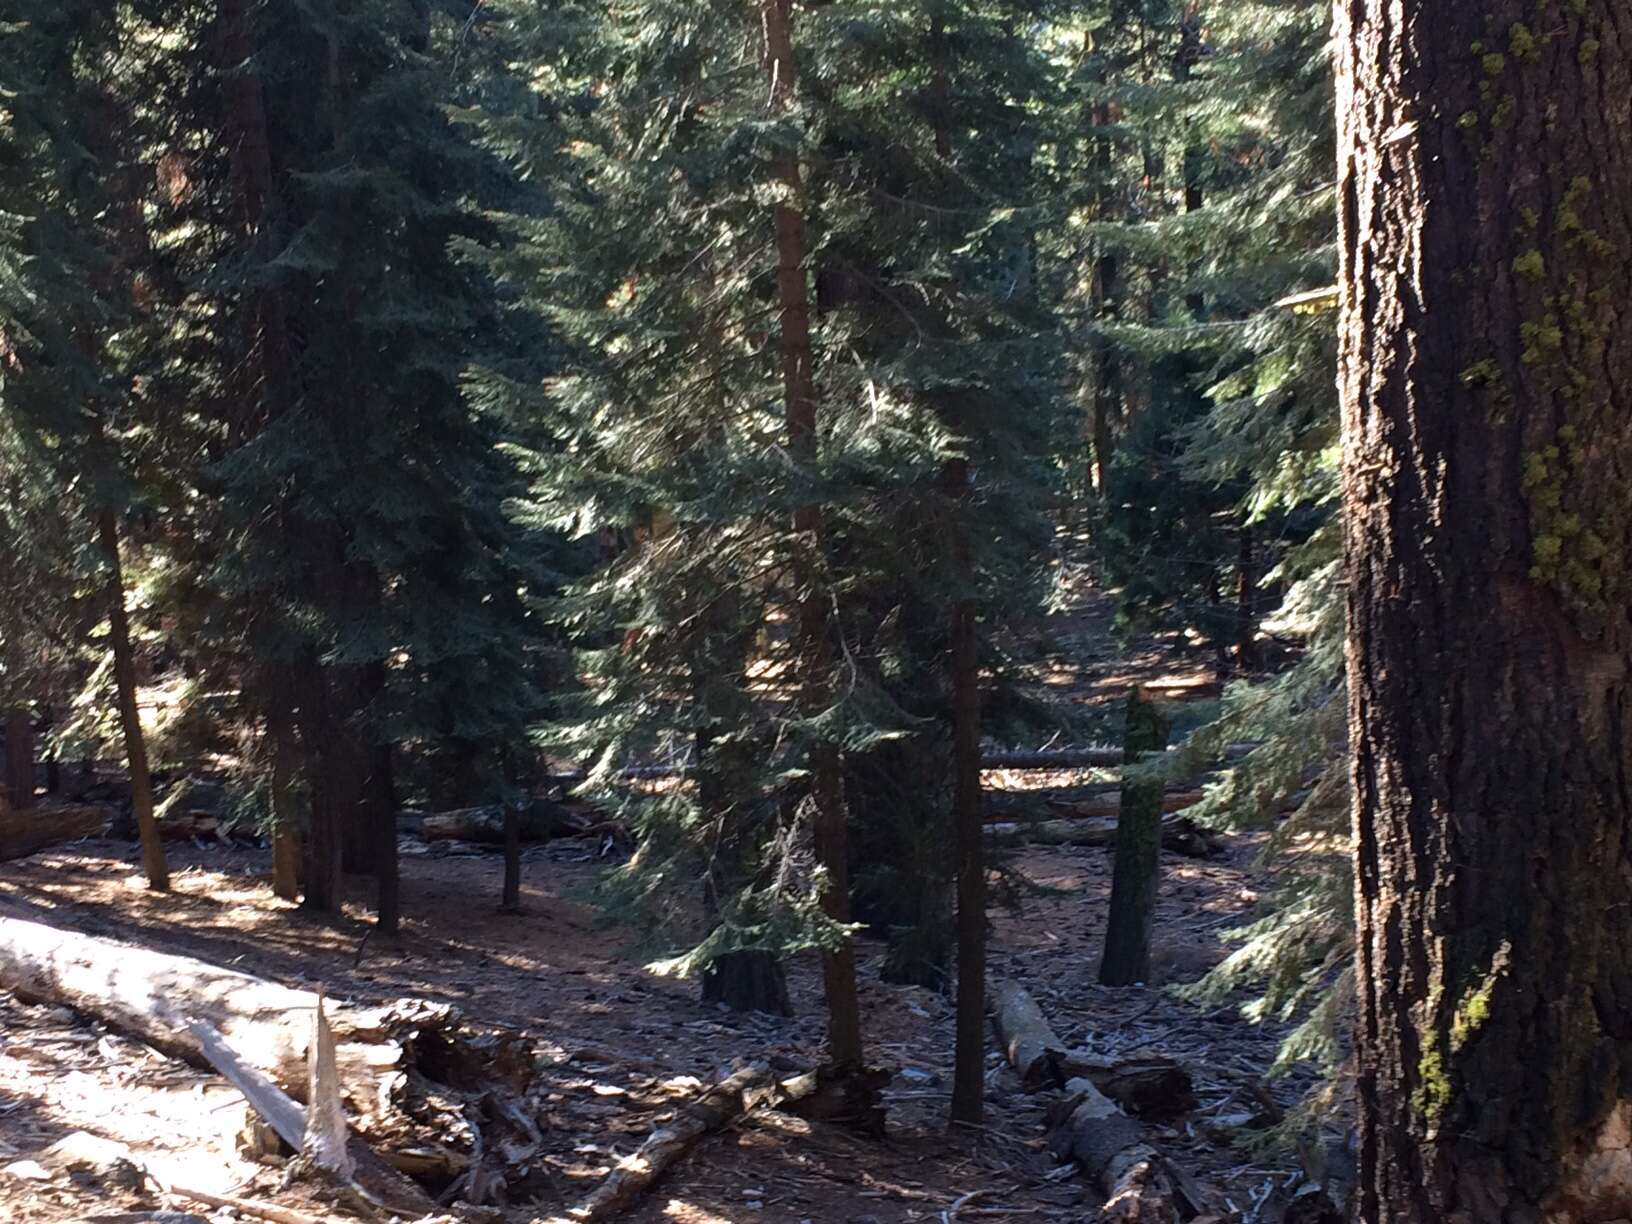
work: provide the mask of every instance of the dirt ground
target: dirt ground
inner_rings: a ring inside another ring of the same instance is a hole
[[[454,1004],[475,1020],[524,1027],[548,1067],[550,1115],[541,1119],[548,1201],[505,1215],[523,1221],[575,1200],[679,1105],[742,1059],[782,1058],[804,1067],[820,1061],[822,1012],[817,964],[802,958],[789,967],[794,1017],[742,1016],[700,1003],[695,985],[650,974],[639,950],[586,903],[608,849],[593,839],[563,839],[526,851],[522,916],[498,913],[499,856],[455,843],[402,843],[404,929],[398,940],[369,939],[364,881],[341,923],[319,922],[270,894],[268,852],[250,847],[172,845],[173,895],[148,894],[131,844],[91,840],[0,866],[0,899],[55,921],[298,985],[321,983],[333,998],[365,1004],[411,995]],[[949,1000],[929,991],[880,983],[881,946],[864,942],[860,966],[870,1056],[898,1072],[888,1093],[889,1137],[881,1141],[775,1114],[758,1114],[707,1140],[629,1218],[636,1221],[886,1224],[908,1221],[1098,1218],[1098,1196],[1045,1150],[1046,1094],[1025,1093],[994,1049],[989,1058],[989,1114],[984,1127],[948,1130],[953,1025]],[[1270,1221],[1295,1180],[1294,1159],[1258,1156],[1245,1144],[1266,1111],[1262,1082],[1281,1033],[1243,1021],[1234,1007],[1203,1013],[1160,989],[1196,978],[1228,951],[1220,936],[1254,911],[1263,880],[1248,839],[1230,838],[1222,857],[1200,861],[1164,854],[1154,982],[1116,991],[1094,981],[1111,880],[1106,848],[1034,848],[1012,851],[1012,866],[1030,886],[1020,912],[995,912],[991,973],[1029,987],[1066,1043],[1105,1056],[1154,1051],[1176,1056],[1193,1074],[1199,1106],[1183,1120],[1147,1132],[1214,1196],[1214,1211],[1227,1220]],[[226,1083],[61,1009],[31,1006],[0,993],[0,1167],[0,1219],[48,1223],[136,1209],[208,1210],[100,1179],[28,1176],[28,1157],[79,1129],[123,1143],[164,1179],[216,1193],[313,1207],[274,1170],[241,1160],[233,1144],[242,1101]],[[1070,671],[1057,680],[1085,700],[1112,701],[1135,679],[1205,689],[1212,677],[1169,645],[1132,653],[1109,644],[1102,625],[1084,621],[1056,639]],[[1280,1080],[1266,1092],[1284,1106],[1302,1085]]]

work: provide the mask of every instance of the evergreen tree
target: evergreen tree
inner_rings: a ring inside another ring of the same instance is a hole
[[[1632,797],[1625,786],[1629,654],[1626,557],[1632,543],[1622,474],[1632,456],[1632,334],[1619,315],[1632,260],[1624,202],[1632,188],[1632,129],[1601,108],[1632,91],[1624,6],[1591,1],[1544,10],[1516,2],[1474,6],[1419,0],[1386,14],[1358,2],[1337,5],[1343,313],[1340,331],[1356,849],[1360,1218],[1367,1221],[1611,1219],[1632,1212],[1632,1157],[1623,1140],[1632,1110],[1620,1067],[1632,1013],[1624,993],[1632,950],[1626,883],[1632,876]]]
[[[1267,912],[1240,933],[1241,947],[1193,990],[1197,999],[1219,1004],[1246,983],[1265,986],[1250,1015],[1304,1018],[1282,1047],[1282,1063],[1313,1057],[1332,1070],[1343,1056],[1352,933],[1352,888],[1341,846],[1348,833],[1346,725],[1338,530],[1332,516],[1337,494],[1338,408],[1333,381],[1336,336],[1323,292],[1335,273],[1335,228],[1330,187],[1333,120],[1328,13],[1319,0],[1268,0],[1211,14],[1206,28],[1212,50],[1199,72],[1194,122],[1205,126],[1216,166],[1206,208],[1191,220],[1196,284],[1212,304],[1213,324],[1201,333],[1213,372],[1210,410],[1182,433],[1181,469],[1192,483],[1238,491],[1241,522],[1265,541],[1261,556],[1284,601],[1272,619],[1277,633],[1300,647],[1295,663],[1277,676],[1229,688],[1219,717],[1193,736],[1171,766],[1174,777],[1221,758],[1229,744],[1255,744],[1191,814],[1205,822],[1272,830],[1264,861],[1276,865],[1279,884]],[[1326,1098],[1318,1094],[1295,1123],[1308,1124]],[[1310,844],[1334,848],[1332,853],[1308,853]]]
[[[135,660],[121,553],[121,519],[134,510],[150,513],[169,491],[162,483],[181,466],[163,452],[172,421],[168,408],[147,391],[144,375],[154,358],[146,263],[150,243],[141,207],[147,136],[140,106],[141,21],[127,6],[89,0],[82,3],[25,6],[8,32],[1,53],[0,210],[8,219],[0,276],[0,403],[7,421],[0,445],[18,483],[42,482],[70,504],[78,525],[54,536],[57,554],[48,564],[97,566],[134,808],[150,887],[168,889],[168,873],[155,822],[145,734],[138,714]],[[14,503],[11,523],[26,530],[32,518]]]
[[[248,713],[287,749],[296,735],[313,804],[305,886],[307,905],[336,909],[341,859],[378,877],[380,925],[397,923],[394,776],[402,747],[430,745],[464,761],[494,794],[502,788],[502,756],[517,749],[536,709],[526,596],[542,578],[502,506],[522,485],[497,446],[502,430],[461,385],[467,362],[486,345],[502,348],[506,328],[487,275],[455,255],[454,244],[492,239],[482,196],[504,177],[445,112],[457,28],[411,0],[381,0],[343,13],[305,4],[279,14],[223,0],[182,55],[176,144],[194,151],[166,217],[178,242],[176,317],[209,319],[194,337],[188,393],[213,430],[208,529],[190,569],[202,594],[200,631],[236,646],[214,662],[243,683]]]

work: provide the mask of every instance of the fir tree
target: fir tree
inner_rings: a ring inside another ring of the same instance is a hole
[[[454,244],[490,240],[482,193],[505,178],[445,112],[456,29],[414,2],[386,0],[342,13],[301,5],[279,15],[224,0],[184,53],[175,141],[194,151],[166,219],[189,243],[178,251],[176,316],[211,320],[195,337],[189,395],[213,424],[208,531],[190,568],[204,597],[201,631],[242,647],[216,663],[243,679],[248,713],[282,741],[297,735],[313,804],[305,899],[316,908],[335,908],[341,858],[378,877],[380,925],[395,926],[395,773],[402,747],[429,745],[465,762],[474,784],[501,791],[503,753],[517,749],[536,708],[526,597],[542,579],[502,507],[522,485],[498,449],[500,427],[461,387],[468,361],[487,344],[502,349],[503,321],[486,274],[454,256]]]
[[[141,207],[148,133],[139,108],[142,22],[122,4],[87,3],[24,6],[1,51],[0,210],[7,218],[0,276],[0,407],[5,411],[4,458],[19,483],[42,482],[67,499],[77,524],[55,534],[56,566],[96,566],[136,817],[150,887],[168,889],[168,873],[155,824],[145,735],[137,710],[135,662],[121,552],[121,520],[134,509],[150,514],[167,495],[160,472],[174,478],[180,465],[161,459],[175,419],[147,390],[155,338],[147,305],[149,238]],[[25,530],[32,518],[17,503],[10,519]]]
[[[1178,465],[1191,485],[1236,492],[1240,523],[1266,541],[1261,560],[1284,598],[1272,621],[1277,634],[1300,645],[1296,662],[1281,675],[1229,688],[1220,717],[1191,738],[1172,766],[1176,776],[1218,758],[1232,742],[1255,745],[1192,814],[1236,828],[1270,827],[1274,834],[1264,856],[1278,867],[1279,887],[1264,915],[1239,933],[1241,947],[1192,991],[1196,998],[1220,1003],[1249,981],[1266,986],[1251,1015],[1303,1019],[1282,1048],[1282,1063],[1313,1057],[1331,1068],[1341,1056],[1352,934],[1351,886],[1342,846],[1348,831],[1347,762],[1338,530],[1334,522],[1338,420],[1333,319],[1318,291],[1299,307],[1286,302],[1328,286],[1335,273],[1335,231],[1330,184],[1334,128],[1327,10],[1311,0],[1268,0],[1207,15],[1208,54],[1186,122],[1204,134],[1213,164],[1206,207],[1185,223],[1194,270],[1189,282],[1209,302],[1210,326],[1182,333],[1209,358],[1211,407],[1182,431]],[[1313,844],[1330,852],[1292,851]]]

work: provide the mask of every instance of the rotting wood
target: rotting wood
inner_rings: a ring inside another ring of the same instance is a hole
[[[229,1209],[241,1215],[272,1222],[272,1224],[335,1224],[333,1217],[321,1217],[277,1205],[217,1194],[166,1182],[162,1188],[167,1195],[182,1198],[220,1209]]]
[[[311,1060],[306,1097],[331,1114],[328,1136],[320,1137],[315,1148],[308,1120],[312,1113],[239,1057],[218,1031],[199,1020],[188,1025],[212,1065],[235,1086],[253,1109],[292,1148],[309,1156],[315,1165],[337,1179],[340,1184],[373,1204],[385,1206],[401,1214],[425,1215],[434,1210],[434,1202],[403,1175],[403,1170],[390,1158],[382,1158],[346,1126],[333,1077],[334,1050],[331,1036],[325,1058]],[[320,1010],[313,1013],[314,1045],[328,1026],[324,1021],[319,1029]]]
[[[94,1016],[166,1053],[203,1066],[210,1063],[189,1022],[200,1019],[219,1031],[247,1064],[293,1092],[304,1093],[310,1020],[318,996],[229,969],[96,936],[61,929],[0,912],[0,985],[28,999],[62,1005]],[[447,1007],[411,999],[378,1009],[337,1008],[332,1017],[342,1089],[360,1110],[374,1107],[382,1079],[395,1073],[406,1062],[405,1041],[434,1042],[455,1025],[455,1013]],[[436,1055],[446,1060],[447,1051],[438,1047]]]
[[[1029,821],[1008,820],[986,824],[986,836],[1000,842],[1041,845],[1108,846],[1115,840],[1117,818],[1112,815]],[[1191,858],[1208,858],[1218,854],[1223,848],[1222,838],[1178,813],[1164,818],[1162,829],[1162,849]]]
[[[1116,1059],[1099,1058],[1082,1052],[1068,1050],[1054,1061],[1059,1073],[1067,1081],[1077,1078],[1087,1079],[1125,1111],[1147,1122],[1165,1123],[1173,1121],[1195,1109],[1198,1103],[1191,1074],[1173,1059],[1159,1054],[1138,1054]]]
[[[1050,1148],[1059,1159],[1073,1159],[1106,1198],[1100,1219],[1118,1224],[1173,1224],[1181,1218],[1181,1201],[1191,1216],[1206,1210],[1191,1178],[1180,1178],[1190,1189],[1178,1192],[1169,1159],[1143,1138],[1143,1129],[1087,1076],[1079,1075],[1064,1082],[1066,1096],[1053,1112],[1060,1120],[1050,1136]],[[1058,1084],[1068,1068],[1091,1073],[1103,1064],[1067,1050],[1028,991],[1013,983],[995,983],[992,993],[992,1012],[1001,1047],[1025,1085],[1035,1088]]]
[[[1000,1048],[1028,1091],[1063,1083],[1060,1065],[1068,1051],[1050,1026],[1030,993],[1012,982],[993,981],[990,991],[990,1009]]]
[[[1144,1140],[1141,1127],[1124,1113],[1089,1080],[1080,1077],[1065,1084],[1070,1113],[1050,1137],[1050,1149],[1057,1158],[1074,1160],[1105,1197],[1100,1219],[1117,1224],[1173,1224],[1179,1217],[1175,1190],[1161,1154]]]
[[[320,988],[311,1017],[311,1038],[308,1044],[308,1100],[301,1152],[317,1167],[349,1183],[355,1175],[355,1164],[347,1150],[347,1128],[341,1099],[334,1036],[325,1016],[324,995]]]
[[[718,1130],[774,1094],[777,1088],[766,1065],[755,1064],[742,1068],[707,1091],[701,1098],[684,1108],[674,1120],[654,1131],[634,1154],[623,1159],[592,1193],[562,1217],[553,1217],[547,1224],[563,1224],[573,1221],[583,1224],[604,1220],[630,1207],[675,1163],[708,1133]]]
[[[27,856],[56,845],[88,837],[101,836],[113,814],[112,808],[99,804],[76,804],[66,805],[46,803],[23,810],[12,809],[0,815],[0,861],[7,861]]]

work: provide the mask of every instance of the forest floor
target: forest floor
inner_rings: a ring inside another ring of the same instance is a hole
[[[52,922],[192,956],[291,984],[322,983],[331,996],[367,1003],[411,995],[455,1004],[474,1020],[526,1028],[549,1068],[550,1105],[543,1162],[560,1199],[506,1217],[522,1221],[576,1199],[674,1109],[741,1059],[778,1056],[807,1067],[821,1060],[820,973],[806,958],[789,967],[794,1017],[742,1016],[700,1003],[695,984],[653,976],[627,933],[603,923],[588,898],[608,860],[595,839],[562,839],[525,851],[522,916],[497,913],[500,856],[458,843],[403,842],[404,932],[394,941],[368,938],[364,881],[343,923],[320,922],[270,894],[268,852],[248,847],[172,845],[173,895],[151,895],[143,887],[132,845],[85,840],[0,869],[0,900],[25,904]],[[950,1001],[931,991],[881,983],[882,946],[864,942],[860,965],[871,1058],[898,1071],[888,1094],[889,1136],[882,1141],[772,1113],[755,1114],[702,1143],[629,1218],[637,1222],[875,1224],[915,1221],[1097,1218],[1097,1194],[1047,1154],[1044,1115],[1051,1093],[1028,1094],[993,1052],[987,1123],[978,1129],[947,1130],[953,1031]],[[1011,867],[1028,885],[1019,910],[994,913],[991,973],[1027,986],[1067,1044],[1106,1056],[1156,1051],[1175,1057],[1193,1074],[1199,1107],[1174,1124],[1149,1128],[1149,1136],[1210,1191],[1223,1219],[1271,1223],[1295,1178],[1295,1158],[1255,1155],[1244,1142],[1262,1122],[1266,1095],[1288,1106],[1304,1085],[1296,1080],[1261,1083],[1282,1033],[1244,1021],[1234,1007],[1205,1012],[1164,992],[1163,985],[1192,981],[1229,951],[1221,936],[1254,912],[1265,880],[1251,838],[1232,837],[1211,861],[1164,855],[1153,982],[1115,991],[1094,981],[1111,883],[1107,848],[1030,848],[1012,851]],[[316,1209],[273,1171],[239,1158],[233,1140],[241,1100],[226,1083],[59,1008],[29,1006],[0,993],[0,1169],[79,1129],[125,1144],[152,1170],[194,1188]],[[1117,643],[1106,630],[1107,602],[1087,599],[1054,637],[1075,700],[1115,702],[1133,681],[1205,690],[1208,659],[1173,642]],[[0,1220],[56,1222],[155,1205],[135,1189],[0,1172]]]

